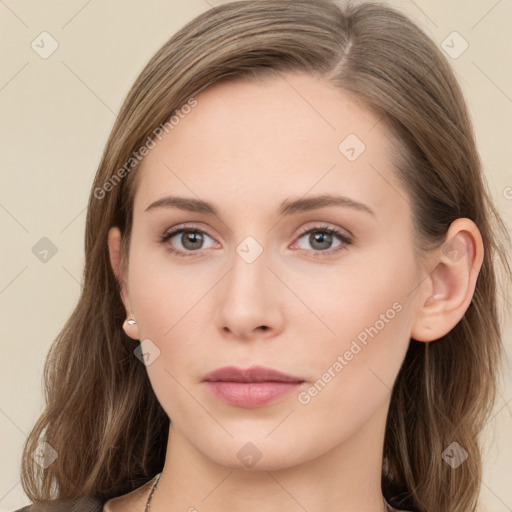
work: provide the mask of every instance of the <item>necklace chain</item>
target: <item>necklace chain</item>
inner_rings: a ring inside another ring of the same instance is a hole
[[[156,475],[154,484],[153,485],[150,492],[145,508],[145,512],[150,512],[150,505],[153,494],[159,482],[161,475],[161,473],[160,473]],[[388,504],[386,500],[384,499],[385,506],[387,511],[391,511]]]
[[[155,477],[155,481],[151,489],[145,508],[145,512],[149,512],[150,510],[150,505],[153,494],[157,486],[161,476],[161,473],[160,473]]]

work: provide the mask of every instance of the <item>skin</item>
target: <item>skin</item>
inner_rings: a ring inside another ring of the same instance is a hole
[[[120,281],[127,314],[136,319],[136,325],[125,324],[126,333],[136,340],[150,339],[161,353],[146,369],[155,393],[171,421],[165,466],[151,505],[151,511],[312,511],[375,512],[384,510],[381,489],[382,446],[392,387],[412,337],[424,343],[437,339],[453,329],[469,306],[483,257],[482,238],[473,221],[458,218],[450,227],[446,240],[456,239],[461,257],[454,258],[440,248],[420,263],[412,241],[412,213],[407,195],[395,179],[390,159],[393,149],[389,132],[371,112],[325,81],[305,74],[289,74],[279,78],[218,83],[196,95],[198,104],[145,158],[140,167],[129,259],[121,258],[119,229],[111,228],[108,241],[113,270]],[[206,373],[223,366],[266,366],[306,379],[299,391],[308,391],[351,346],[353,340],[397,303],[402,307],[361,349],[306,405],[293,393],[263,407],[249,409],[225,404],[210,394],[201,380]],[[348,207],[328,206],[283,217],[276,213],[282,201],[335,192],[367,205],[376,215]],[[218,209],[218,216],[167,208],[145,209],[152,203],[170,194],[212,202]],[[105,511],[143,510],[150,489],[148,484],[130,495],[108,502]],[[353,243],[346,245],[335,237],[322,246],[309,234],[301,235],[299,229],[326,226],[354,235]],[[351,163],[337,147],[348,134],[356,134],[367,148]],[[183,233],[161,244],[160,240],[167,230],[182,224],[205,233],[195,247]],[[235,249],[248,236],[252,236],[264,251],[250,264]],[[250,468],[236,454],[250,441],[262,457]],[[197,252],[194,257],[181,257],[167,252],[166,247]],[[328,256],[314,256],[314,250],[332,253]]]

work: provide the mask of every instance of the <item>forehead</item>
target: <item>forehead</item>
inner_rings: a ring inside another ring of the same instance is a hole
[[[198,196],[220,205],[227,201],[245,208],[270,206],[286,197],[337,191],[376,203],[389,200],[389,195],[398,184],[390,185],[394,180],[391,158],[392,136],[375,115],[338,88],[319,78],[304,74],[284,74],[263,79],[239,79],[221,82],[207,88],[195,97],[197,104],[179,116],[179,121],[145,157],[139,169],[138,189],[135,198],[135,210],[143,210],[149,203],[166,195]]]

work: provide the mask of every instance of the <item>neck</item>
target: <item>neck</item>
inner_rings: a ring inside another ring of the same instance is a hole
[[[280,461],[263,465],[263,459],[250,469],[221,465],[207,457],[190,444],[184,435],[171,424],[164,468],[151,502],[151,512],[178,510],[193,512],[205,509],[214,512],[234,512],[240,510],[247,512],[258,512],[262,510],[270,512],[295,512],[305,510],[314,510],[320,512],[332,512],[333,508],[341,512],[386,512],[381,489],[382,453],[386,417],[388,408],[386,404],[353,436],[315,458],[291,467]]]

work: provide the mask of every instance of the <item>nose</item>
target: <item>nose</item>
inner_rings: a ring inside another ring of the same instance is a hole
[[[257,338],[272,338],[281,332],[283,324],[282,296],[279,292],[279,281],[268,267],[268,260],[266,251],[264,251],[252,261],[241,252],[234,251],[229,271],[217,288],[217,294],[215,298],[217,302],[216,325],[221,330],[223,335],[246,341]]]

